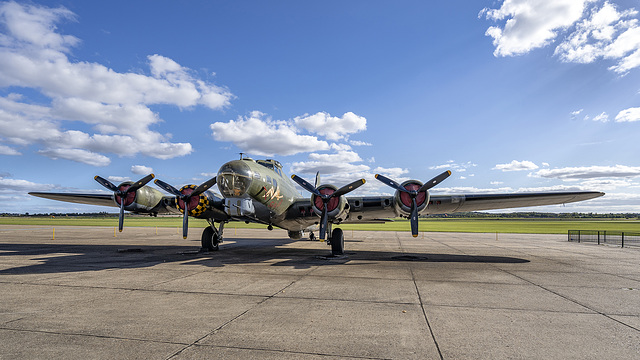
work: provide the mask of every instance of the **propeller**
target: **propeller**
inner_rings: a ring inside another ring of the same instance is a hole
[[[291,176],[294,181],[306,190],[320,198],[323,203],[323,207],[319,232],[320,239],[325,239],[326,230],[328,226],[328,205],[330,200],[334,198],[338,198],[356,189],[365,183],[365,179],[360,179],[342,187],[330,194],[323,194],[314,186],[302,178],[294,174]],[[316,179],[318,182],[319,177],[317,173]]]
[[[391,179],[379,174],[374,175],[376,179],[401,192],[408,194],[411,199],[412,204],[411,207],[411,215],[410,220],[412,236],[417,238],[418,234],[418,207],[416,199],[419,193],[427,191],[440,183],[451,175],[451,171],[447,170],[426,182],[417,190],[411,190],[407,189]]]
[[[156,179],[154,182],[157,186],[169,193],[176,196],[180,200],[184,203],[183,220],[183,238],[186,239],[188,232],[188,214],[191,209],[189,209],[190,202],[193,197],[197,197],[204,192],[216,184],[216,177],[214,177],[201,184],[197,187],[191,192],[187,192],[190,188],[184,189],[185,193],[182,192],[171,185],[160,180]]]
[[[150,174],[125,188],[127,184],[116,186],[109,181],[99,176],[95,176],[94,179],[103,186],[108,189],[114,192],[115,197],[120,197],[120,202],[119,223],[118,228],[121,233],[123,229],[124,214],[124,210],[125,202],[129,202],[129,199],[132,203],[135,197],[135,192],[139,189],[145,185],[154,178],[154,174]],[[134,196],[130,200],[129,197],[130,194]]]

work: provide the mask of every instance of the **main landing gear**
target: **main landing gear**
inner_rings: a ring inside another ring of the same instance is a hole
[[[220,223],[218,228],[216,229],[214,221],[208,220],[210,226],[205,228],[202,234],[201,243],[202,246],[201,251],[219,251],[219,244],[223,242],[223,236],[224,222]]]
[[[333,230],[329,229],[328,234],[328,242],[331,246],[332,256],[344,256],[344,238],[343,229],[337,228]]]

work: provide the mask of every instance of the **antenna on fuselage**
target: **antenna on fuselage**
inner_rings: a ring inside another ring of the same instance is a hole
[[[244,157],[245,153],[241,152],[239,153],[240,155],[240,159],[241,161]]]

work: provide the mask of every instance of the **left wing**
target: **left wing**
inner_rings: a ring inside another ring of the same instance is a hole
[[[34,196],[59,201],[83,204],[105,206],[114,207],[118,207],[114,200],[113,194],[97,194],[65,193],[36,192],[30,192],[27,194]]]
[[[504,209],[522,207],[552,205],[570,203],[592,199],[606,195],[602,192],[588,191],[580,192],[549,192],[527,193],[485,194],[439,195],[432,195],[428,204],[421,212],[422,215]],[[400,216],[409,216],[408,212],[402,211],[401,206],[397,201],[395,196],[375,196],[371,197],[348,197],[350,211],[347,221],[352,222],[367,221]]]

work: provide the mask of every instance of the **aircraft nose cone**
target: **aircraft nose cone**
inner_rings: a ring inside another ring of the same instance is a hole
[[[249,166],[241,160],[235,160],[222,165],[217,176],[217,185],[224,197],[241,197],[246,194],[250,187],[252,182],[252,172]]]

